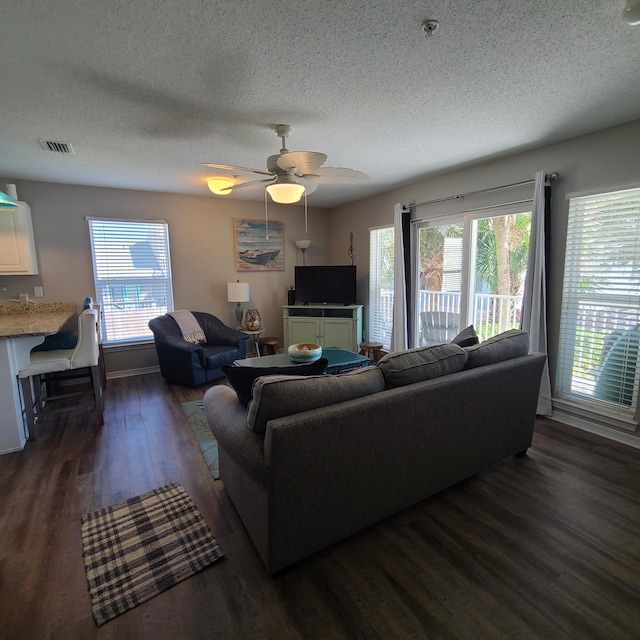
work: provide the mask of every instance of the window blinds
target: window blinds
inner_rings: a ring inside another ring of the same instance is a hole
[[[369,307],[368,340],[383,343],[383,350],[390,351],[393,308],[393,275],[394,253],[394,227],[383,228],[370,230],[370,257],[369,280]]]
[[[556,397],[574,401],[597,413],[632,421],[636,412],[639,374],[638,357],[640,338],[640,188],[570,198],[556,387]]]
[[[105,344],[147,340],[153,337],[148,325],[149,320],[173,309],[173,303],[169,249],[168,226],[165,221],[138,221],[88,218],[93,265],[96,298],[102,307],[103,339]]]

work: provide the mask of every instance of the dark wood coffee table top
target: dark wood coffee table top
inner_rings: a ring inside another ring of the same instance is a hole
[[[327,347],[323,349],[322,356],[328,360],[327,373],[333,374],[352,369],[369,365],[368,358],[359,354],[335,347]],[[261,367],[278,366],[289,366],[302,363],[294,363],[286,353],[280,354],[241,359],[234,362],[235,366]]]

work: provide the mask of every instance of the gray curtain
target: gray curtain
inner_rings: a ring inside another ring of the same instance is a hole
[[[407,276],[407,270],[406,249],[410,240],[407,236],[407,227],[405,223],[410,215],[410,209],[404,204],[394,204],[394,295],[393,318],[391,338],[391,351],[400,351],[408,348],[409,338],[408,321],[409,317],[407,304],[408,300],[407,292],[410,285]]]
[[[529,332],[530,352],[539,352],[547,354],[547,328],[546,295],[547,285],[546,276],[547,244],[545,230],[550,211],[550,182],[546,180],[545,171],[538,171],[535,175],[534,192],[528,262],[524,290],[521,328]],[[537,415],[551,416],[552,410],[550,378],[547,359],[543,371],[537,408]]]

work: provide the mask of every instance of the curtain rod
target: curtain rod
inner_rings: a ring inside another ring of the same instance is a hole
[[[417,207],[454,200],[476,195],[495,191],[522,185],[533,184],[536,180],[531,179],[504,185],[483,189],[466,193],[418,203],[407,205],[411,207]],[[546,174],[545,179],[552,181],[559,178],[559,174],[555,172],[550,174]]]
[[[448,217],[467,213],[470,211],[474,213],[489,210],[493,210],[516,205],[529,204],[532,202],[532,198],[528,199],[508,202],[495,205],[491,205],[480,207],[474,207],[470,209],[457,211],[448,213],[445,215],[439,215],[432,218],[418,218],[410,220],[412,225],[418,225],[427,222],[431,222],[435,220],[441,220]]]

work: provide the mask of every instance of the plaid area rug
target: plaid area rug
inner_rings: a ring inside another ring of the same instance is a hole
[[[224,555],[192,500],[180,485],[172,483],[144,494],[85,515],[82,519],[83,554],[94,618],[98,626],[162,592],[203,569]]]
[[[218,452],[218,443],[210,429],[207,423],[203,407],[203,400],[186,402],[182,403],[182,407],[187,419],[188,424],[194,435],[204,459],[214,480],[219,479]]]

